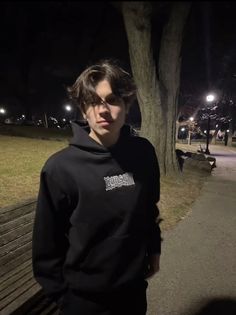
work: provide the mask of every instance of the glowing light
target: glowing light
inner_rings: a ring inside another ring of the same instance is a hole
[[[207,102],[211,102],[215,100],[215,96],[212,94],[210,94],[206,96],[206,98]]]
[[[66,105],[65,108],[67,111],[71,111],[72,109],[73,108],[69,105]]]

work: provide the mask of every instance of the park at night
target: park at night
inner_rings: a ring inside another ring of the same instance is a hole
[[[229,1],[198,2],[126,1],[49,1],[5,1],[0,4],[0,162],[0,315],[236,315],[235,233],[236,214],[236,3]]]

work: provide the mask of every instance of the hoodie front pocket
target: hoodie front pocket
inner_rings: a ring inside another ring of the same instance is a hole
[[[92,247],[90,249],[87,256],[84,261],[81,265],[81,269],[86,270],[100,271],[104,270],[108,271],[109,269],[118,267],[122,262],[130,250],[130,246],[131,244],[129,235],[125,235],[118,237],[109,237]]]
[[[145,247],[140,237],[136,237],[128,235],[117,237],[109,237],[90,249],[88,255],[80,266],[81,272],[90,276],[93,275],[97,282],[104,286],[110,285],[116,283],[122,284],[133,280],[141,275],[143,269],[145,253]]]

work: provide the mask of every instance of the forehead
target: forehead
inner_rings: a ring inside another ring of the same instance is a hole
[[[95,89],[97,94],[101,97],[103,97],[107,96],[107,95],[112,93],[112,89],[110,84],[107,80],[103,80],[99,82],[98,83]]]

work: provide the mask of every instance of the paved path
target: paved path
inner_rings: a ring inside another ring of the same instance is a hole
[[[210,146],[211,155],[216,157],[217,166],[210,177],[204,185],[201,195],[195,202],[189,215],[173,229],[163,234],[164,238],[160,272],[149,281],[148,296],[148,315],[226,315],[236,315],[236,151],[222,146]],[[201,309],[208,304],[206,311]]]

